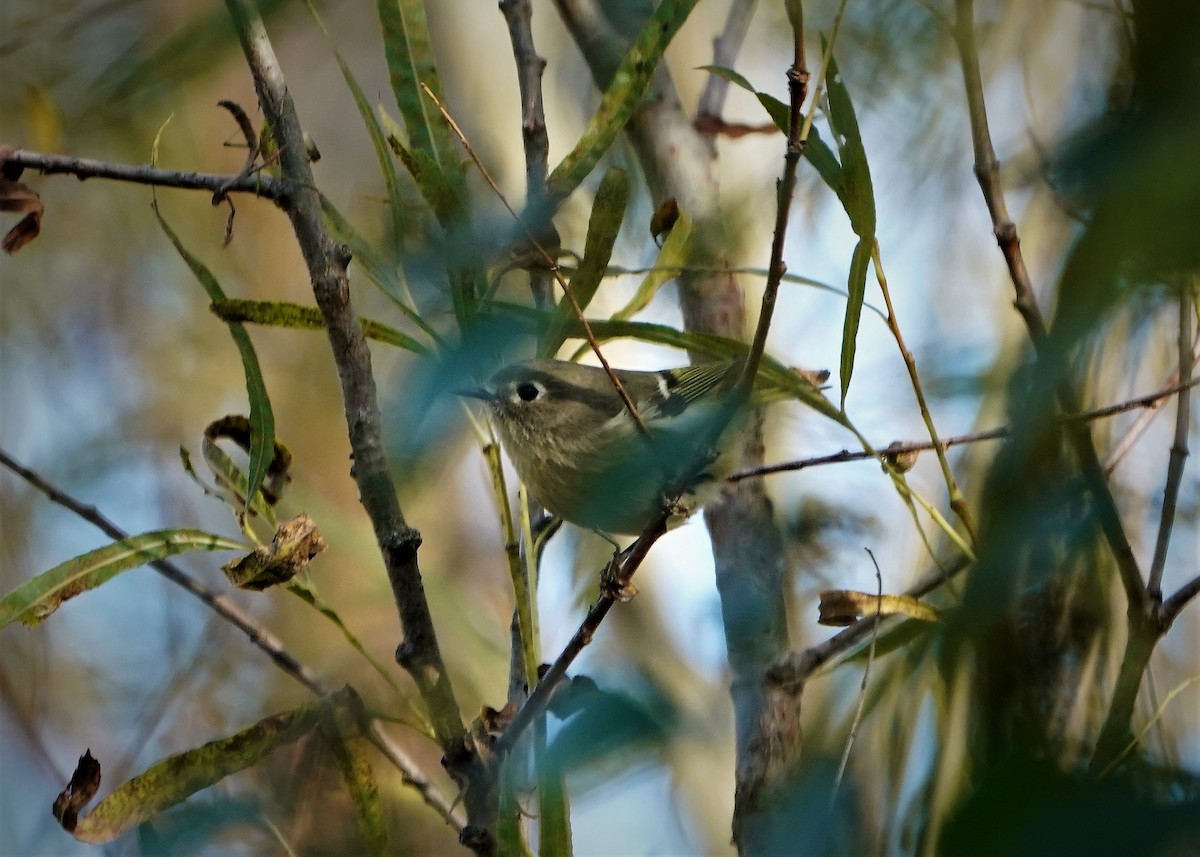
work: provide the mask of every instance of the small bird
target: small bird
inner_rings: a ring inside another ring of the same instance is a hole
[[[513,363],[501,369],[483,386],[460,394],[484,400],[502,443],[523,482],[546,509],[572,523],[606,534],[638,534],[669,505],[673,519],[684,518],[715,496],[737,462],[735,436],[746,408],[736,408],[731,395],[740,374],[741,361],[705,363],[658,371],[613,370],[645,426],[640,430],[604,368],[551,359],[536,359]]]

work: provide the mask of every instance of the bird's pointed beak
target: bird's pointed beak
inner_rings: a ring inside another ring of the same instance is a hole
[[[494,400],[495,396],[494,392],[483,387],[468,387],[455,389],[453,392],[457,396],[482,400],[486,402],[490,402]]]

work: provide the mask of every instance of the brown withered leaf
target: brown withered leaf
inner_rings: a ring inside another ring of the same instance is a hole
[[[305,513],[279,526],[271,545],[262,547],[238,560],[226,564],[223,569],[230,581],[239,588],[259,591],[287,581],[309,565],[312,559],[327,547],[314,521]]]
[[[847,626],[860,619],[875,616],[901,615],[927,622],[938,622],[939,615],[936,609],[910,596],[880,595],[850,590],[827,590],[819,593],[819,624],[837,627]]]
[[[0,245],[5,252],[11,254],[20,249],[39,235],[44,206],[37,193],[31,188],[16,180],[21,171],[19,167],[14,168],[6,167],[6,163],[14,148],[9,144],[0,145],[0,211],[22,213],[26,215],[3,236]]]
[[[99,788],[101,779],[100,763],[90,754],[89,748],[80,759],[69,783],[53,802],[52,813],[66,831],[73,832],[78,822],[78,812],[92,800]]]

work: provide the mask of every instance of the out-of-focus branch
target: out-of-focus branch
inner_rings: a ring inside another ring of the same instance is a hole
[[[1167,475],[1155,549],[1150,568],[1147,587],[1152,601],[1160,602],[1162,598],[1162,576],[1165,568],[1168,549],[1176,515],[1176,507],[1183,476],[1184,464],[1189,453],[1188,440],[1190,425],[1190,387],[1180,391],[1176,404],[1176,419],[1174,437],[1170,451]],[[1186,287],[1180,287],[1177,345],[1180,377],[1189,377],[1193,371],[1192,326],[1194,302]]]
[[[279,203],[283,201],[287,185],[278,179],[262,173],[232,175],[160,169],[149,165],[132,165],[113,163],[92,159],[40,153],[21,149],[13,149],[5,160],[6,164],[34,170],[46,175],[57,174],[73,175],[82,181],[91,178],[99,178],[162,187],[211,191],[213,194],[248,193]]]
[[[225,0],[254,80],[262,112],[274,135],[282,178],[288,187],[283,208],[289,218],[310,275],[315,299],[322,313],[341,385],[354,464],[352,472],[379,544],[405,636],[396,651],[396,660],[410,673],[427,708],[448,770],[464,786],[470,843],[479,853],[490,852],[494,846],[489,834],[496,809],[489,799],[491,771],[472,752],[439,647],[418,564],[419,533],[406,522],[389,475],[382,435],[382,425],[370,356],[361,326],[350,305],[347,269],[350,253],[329,235],[303,140],[303,132],[285,80],[260,16],[250,0]]]
[[[761,481],[725,484],[720,502],[705,507],[705,519],[712,537],[716,577],[732,677],[731,690],[735,711],[737,756],[734,835],[743,847],[766,829],[772,787],[786,780],[800,754],[799,700],[793,691],[764,681],[765,670],[788,648],[784,546]],[[673,197],[696,224],[688,268],[679,275],[678,286],[685,329],[742,339],[747,333],[744,295],[730,268],[730,241],[720,207],[714,140],[695,128],[694,119],[684,109],[668,68],[660,63],[642,102],[625,127],[656,203]],[[600,88],[607,87],[627,42],[604,14],[604,4],[595,0],[556,0],[556,5]],[[751,466],[762,461],[763,447],[761,423],[755,419],[744,433],[743,460]],[[799,92],[802,80],[795,68],[788,74],[793,96]],[[704,105],[716,116],[723,110],[720,97]],[[783,271],[776,269],[769,274],[777,279]],[[732,55],[722,60],[732,66]]]
[[[992,219],[995,236],[1005,259],[1014,289],[1016,308],[1023,318],[1036,351],[1042,360],[1048,357],[1048,331],[1035,299],[1028,271],[1025,265],[1016,226],[1008,215],[996,157],[989,130],[977,47],[974,40],[974,0],[956,0],[955,36],[962,66],[975,160],[974,170]],[[1066,434],[1080,462],[1082,473],[1094,500],[1099,525],[1114,556],[1130,612],[1146,612],[1150,602],[1140,571],[1091,435],[1084,425],[1068,425]],[[1078,396],[1065,377],[1057,386],[1058,405],[1067,413],[1079,411]]]
[[[713,65],[731,68],[740,52],[758,0],[732,0],[723,30],[713,41]],[[730,83],[726,78],[715,74],[709,76],[698,103],[697,123],[706,118],[720,119]]]

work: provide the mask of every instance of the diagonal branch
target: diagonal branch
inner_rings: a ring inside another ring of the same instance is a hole
[[[406,522],[390,478],[382,436],[382,426],[370,356],[361,326],[350,304],[347,269],[350,253],[329,235],[303,140],[303,132],[280,66],[259,15],[250,0],[225,0],[255,82],[262,112],[275,138],[282,178],[287,191],[281,204],[291,222],[312,281],[314,296],[323,316],[341,384],[354,463],[352,473],[381,550],[404,633],[395,658],[410,673],[426,705],[448,769],[467,786],[465,801],[470,823],[486,830],[490,825],[484,784],[471,779],[477,768],[439,647],[418,564],[419,533]]]

